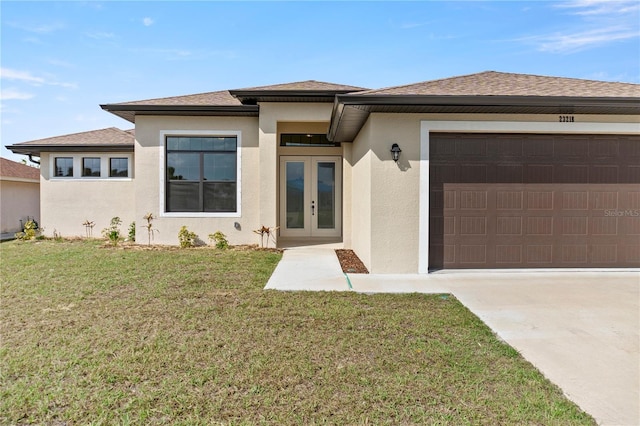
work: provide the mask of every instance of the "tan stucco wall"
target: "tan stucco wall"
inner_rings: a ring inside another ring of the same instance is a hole
[[[576,123],[559,123],[558,115],[479,114],[392,114],[372,113],[353,143],[349,156],[345,155],[351,165],[352,187],[350,215],[352,247],[372,273],[416,273],[419,269],[420,177],[421,155],[421,121],[445,121],[460,122],[455,132],[478,132],[510,131],[514,128],[523,128],[522,132],[541,133],[592,133],[613,134],[639,130],[640,116],[615,116],[575,115]],[[399,162],[395,164],[391,159],[390,148],[393,143],[398,143],[402,151]],[[533,123],[514,126],[510,123],[527,122]]]
[[[350,198],[345,202],[350,202],[350,218],[345,220],[351,223],[351,229],[346,230],[351,242],[351,247],[371,272],[372,271],[371,242],[371,193],[372,189],[371,180],[371,153],[370,149],[371,139],[371,122],[367,122],[356,139],[348,150],[349,155],[344,157],[350,165],[351,185]]]
[[[95,157],[97,153],[41,153],[41,220],[40,224],[44,229],[45,235],[52,236],[54,231],[64,237],[85,236],[85,227],[81,224],[87,220],[95,222],[93,230],[93,237],[101,237],[101,230],[109,226],[112,217],[118,216],[122,219],[121,230],[123,237],[127,235],[129,224],[135,220],[134,209],[134,183],[132,179],[108,178],[101,179],[91,178],[52,178],[50,174],[51,158],[56,156],[69,157]],[[130,153],[109,153],[110,158],[131,155]]]
[[[224,233],[231,244],[255,244],[259,242],[258,236],[252,231],[260,226],[260,205],[261,193],[260,172],[261,168],[257,134],[258,119],[254,117],[202,117],[138,116],[136,120],[136,177],[135,181],[136,221],[141,225],[137,227],[137,242],[146,244],[148,237],[144,225],[143,216],[150,212],[157,217],[153,222],[153,227],[158,230],[154,237],[153,243],[174,245],[178,244],[178,232],[183,225],[198,235],[201,241],[208,243],[208,235],[220,231]],[[217,132],[240,132],[240,154],[241,162],[240,179],[241,195],[238,203],[241,207],[240,216],[230,217],[218,217],[214,214],[193,217],[193,215],[172,213],[171,217],[163,216],[164,206],[161,190],[164,173],[164,139],[160,132],[180,133],[180,131],[200,132],[204,135]],[[234,226],[235,222],[239,224],[239,230]]]
[[[270,194],[261,198],[260,205],[260,224],[266,226],[275,226],[278,222],[278,179],[279,155],[341,155],[343,149],[339,148],[279,148],[278,132],[298,132],[307,127],[308,131],[325,130],[331,117],[332,103],[260,103],[259,130],[260,160],[260,190],[262,194]]]
[[[27,217],[36,219],[40,223],[40,199],[39,182],[20,181],[0,179],[0,233],[14,233],[22,230],[20,222],[22,219],[22,224],[26,223]]]

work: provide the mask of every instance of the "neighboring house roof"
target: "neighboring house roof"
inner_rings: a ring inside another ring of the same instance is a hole
[[[632,115],[640,113],[640,84],[609,82],[488,71],[474,74],[362,92],[336,95],[328,139],[337,142],[348,142],[354,139],[372,112],[393,113],[508,113],[531,114],[627,114]]]
[[[16,144],[6,147],[15,153],[22,154],[35,155],[39,156],[40,152],[55,151],[59,152],[70,151],[85,151],[89,152],[106,151],[134,151],[134,135],[132,131],[125,131],[112,127],[103,129],[72,134],[31,141]]]
[[[9,160],[4,158],[0,158],[0,180],[35,182],[39,182],[40,174],[40,169]]]
[[[310,80],[298,82],[233,90],[229,90],[189,95],[101,105],[103,109],[134,123],[136,115],[160,115],[164,114],[179,115],[255,116],[259,114],[258,102],[268,101],[277,102],[333,102],[337,94],[361,91],[366,89],[359,87]]]

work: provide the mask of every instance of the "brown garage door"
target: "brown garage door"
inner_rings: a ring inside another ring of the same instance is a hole
[[[458,268],[640,267],[640,136],[600,135],[515,135],[493,134],[431,134],[430,139],[430,240],[429,261],[430,269]]]

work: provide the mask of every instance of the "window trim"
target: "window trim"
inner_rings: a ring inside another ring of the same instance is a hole
[[[50,180],[57,181],[67,181],[71,180],[76,181],[133,181],[133,154],[125,152],[54,152],[49,152],[49,173],[48,173]],[[110,177],[109,163],[111,158],[126,158],[128,161],[128,175],[125,177],[116,176]],[[56,176],[55,158],[71,158],[73,166],[73,176]],[[83,158],[100,158],[100,176],[83,176]]]
[[[242,132],[238,130],[161,130],[159,134],[159,207],[160,217],[203,218],[230,218],[241,217],[242,203],[242,176],[241,171],[242,167]],[[217,137],[232,136],[236,138],[236,212],[166,212],[166,149],[167,137],[182,137]]]

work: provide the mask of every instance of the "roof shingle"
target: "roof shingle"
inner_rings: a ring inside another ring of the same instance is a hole
[[[121,145],[124,147],[132,147],[134,143],[134,135],[129,131],[124,131],[114,127],[65,135],[42,139],[18,143],[13,146],[18,147],[41,146],[99,146],[108,145],[112,146]]]
[[[313,80],[307,80],[305,81],[295,82],[247,88],[237,89],[231,91],[301,91],[327,91],[331,92],[335,91],[348,92],[353,92],[367,90],[367,89],[360,87],[325,82]]]
[[[0,158],[0,177],[5,178],[23,179],[32,180],[39,180],[40,174],[40,169],[9,160],[4,158]]]
[[[552,77],[524,74],[506,73],[491,71],[437,80],[428,81],[412,84],[359,92],[357,95],[422,95],[445,96],[558,96],[581,97],[640,97],[640,85],[629,83],[607,82],[570,78]]]

